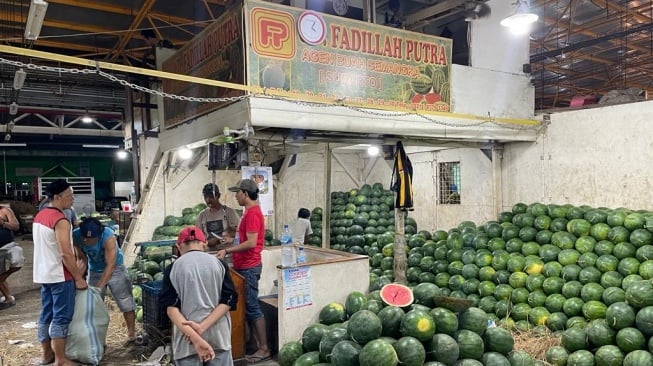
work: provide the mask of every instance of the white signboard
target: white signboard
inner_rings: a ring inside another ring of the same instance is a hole
[[[311,267],[309,266],[296,267],[298,268],[283,269],[284,293],[284,309],[286,310],[298,308],[312,305],[312,286]]]
[[[241,167],[242,179],[252,179],[258,184],[259,192],[259,202],[263,215],[274,215],[274,196],[272,180],[272,167]]]

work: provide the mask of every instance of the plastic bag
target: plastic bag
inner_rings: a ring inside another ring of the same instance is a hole
[[[98,365],[104,354],[104,346],[106,342],[106,337],[109,324],[109,314],[100,293],[100,289],[95,287],[90,287],[86,290],[77,290],[75,297],[75,308],[73,318],[69,326],[68,334],[66,342],[66,354],[69,359],[87,364]]]

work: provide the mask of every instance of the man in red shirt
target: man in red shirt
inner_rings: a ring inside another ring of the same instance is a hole
[[[245,278],[247,286],[246,303],[246,318],[251,325],[258,349],[255,353],[247,356],[247,363],[254,363],[270,359],[271,351],[268,345],[265,319],[260,307],[258,299],[258,283],[260,279],[262,267],[261,254],[264,244],[265,221],[261,209],[257,201],[259,191],[257,183],[249,178],[240,181],[234,186],[229,188],[229,191],[234,192],[239,205],[244,207],[244,211],[238,230],[240,241],[239,245],[233,245],[221,250],[217,254],[218,258],[223,259],[227,254],[232,253],[233,268]]]

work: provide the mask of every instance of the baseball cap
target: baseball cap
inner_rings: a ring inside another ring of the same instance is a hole
[[[52,198],[56,195],[61,193],[68,189],[71,185],[66,180],[62,179],[57,179],[48,184],[45,189],[45,193],[46,193],[48,197]]]
[[[234,192],[236,192],[240,190],[247,191],[251,193],[258,193],[258,187],[257,183],[250,179],[244,179],[239,181],[236,185],[229,188],[229,191]]]
[[[203,195],[217,195],[220,193],[219,189],[217,185],[212,183],[205,184],[202,190]]]
[[[206,242],[205,236],[202,230],[196,226],[190,226],[183,229],[178,235],[177,244],[182,244],[190,241],[197,240],[202,242]]]
[[[82,237],[87,238],[92,238],[99,237],[103,229],[103,226],[97,219],[89,218],[82,221],[79,227],[80,233]]]

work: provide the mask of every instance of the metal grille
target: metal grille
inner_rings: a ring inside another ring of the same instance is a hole
[[[439,163],[438,169],[439,177],[439,204],[460,204],[460,191],[461,187],[460,180],[460,162],[446,162],[444,163]]]

